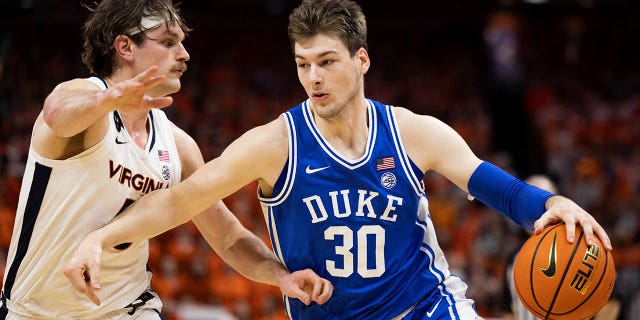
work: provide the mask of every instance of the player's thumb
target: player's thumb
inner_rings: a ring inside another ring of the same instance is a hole
[[[299,286],[295,286],[291,288],[290,288],[289,292],[287,295],[291,297],[299,299],[300,301],[306,305],[309,305],[311,302],[311,296],[303,290]]]
[[[85,281],[89,283],[91,291],[92,290],[100,290],[100,262],[99,261],[93,263],[88,270],[84,270],[84,272],[83,276],[85,277]]]
[[[164,108],[170,106],[173,102],[173,98],[169,96],[165,96],[167,97],[163,97],[153,98],[145,97],[145,107],[149,109],[155,108],[158,109]]]

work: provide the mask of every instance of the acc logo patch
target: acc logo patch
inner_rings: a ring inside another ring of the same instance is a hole
[[[171,176],[169,167],[167,165],[163,165],[162,170],[162,176],[165,181],[166,181],[170,180]]]
[[[396,176],[391,172],[385,172],[381,177],[380,181],[382,186],[387,189],[390,189],[396,186],[397,180]]]

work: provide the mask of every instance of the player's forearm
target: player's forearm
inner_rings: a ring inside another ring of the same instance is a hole
[[[279,286],[279,279],[283,276],[289,273],[279,261],[271,250],[256,236],[247,234],[246,236],[239,238],[227,249],[223,252],[219,253],[223,260],[245,277],[251,280],[276,286]]]
[[[81,89],[57,89],[60,91],[54,91],[45,101],[43,112],[44,119],[48,126],[60,137],[71,137],[84,131],[114,108],[106,98],[104,92],[100,91]]]
[[[101,248],[112,247],[122,243],[142,241],[148,239],[186,222],[191,219],[175,200],[174,190],[170,189],[161,189],[148,194],[137,201],[111,222],[103,227],[91,233],[89,237],[101,244]]]

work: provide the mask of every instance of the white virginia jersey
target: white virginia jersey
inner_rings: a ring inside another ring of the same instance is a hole
[[[148,113],[149,137],[145,149],[140,148],[128,134],[117,111],[109,112],[109,127],[105,137],[98,144],[71,158],[64,160],[53,160],[42,157],[31,146],[23,179],[16,219],[9,251],[3,286],[3,304],[13,314],[26,319],[97,319],[109,312],[126,307],[149,287],[151,275],[147,271],[148,241],[120,246],[103,250],[101,266],[101,289],[96,292],[102,303],[97,307],[85,296],[75,290],[71,283],[63,274],[63,267],[68,262],[81,240],[89,233],[107,224],[125,208],[148,192],[176,184],[181,180],[181,168],[170,122],[163,111],[154,108]],[[98,77],[89,79],[104,89],[105,85]]]

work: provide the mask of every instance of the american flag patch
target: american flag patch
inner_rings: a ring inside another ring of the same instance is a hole
[[[395,161],[393,156],[388,156],[390,157],[378,158],[376,161],[376,167],[377,171],[386,170],[395,168]]]
[[[158,150],[158,157],[159,161],[165,162],[169,162],[170,160],[169,152],[166,150]]]

